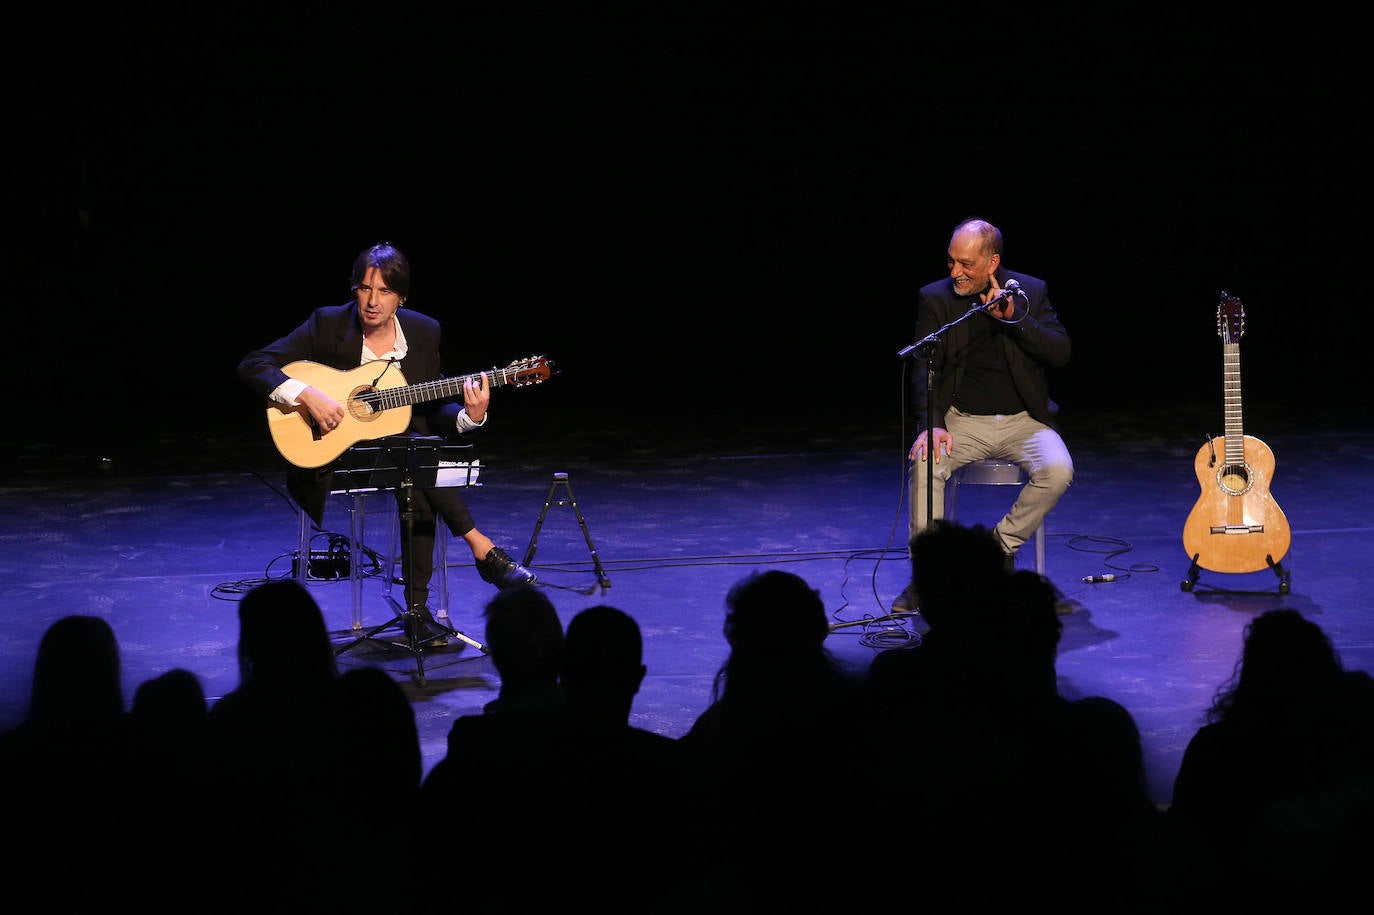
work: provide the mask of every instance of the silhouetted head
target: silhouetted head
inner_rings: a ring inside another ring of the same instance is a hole
[[[713,701],[728,694],[738,699],[790,690],[800,703],[804,691],[827,690],[845,675],[824,644],[829,632],[827,613],[819,593],[798,575],[779,570],[752,573],[735,582],[726,594],[723,631],[731,650],[714,678],[712,693]]]
[[[194,724],[205,718],[208,707],[202,683],[194,672],[180,668],[174,668],[140,683],[135,692],[131,712],[138,718],[147,723],[160,726],[174,726]]]
[[[1341,670],[1341,662],[1333,644],[1319,625],[1305,618],[1295,609],[1281,608],[1264,612],[1245,626],[1241,672],[1241,683],[1251,682],[1314,681],[1327,680]]]
[[[238,648],[241,682],[273,685],[282,683],[323,684],[337,675],[335,656],[321,609],[311,593],[295,579],[277,579],[254,586],[239,602],[240,627]]]
[[[1321,704],[1329,698],[1345,675],[1339,656],[1330,640],[1319,626],[1292,608],[1280,608],[1264,612],[1250,621],[1244,629],[1242,649],[1229,680],[1218,689],[1207,715],[1210,722],[1232,717],[1238,712],[1247,719],[1271,715],[1280,707],[1298,707],[1314,702]]]
[[[591,692],[634,696],[647,670],[642,662],[642,634],[637,622],[628,614],[617,608],[606,605],[597,605],[578,612],[569,623],[565,636],[561,679],[570,694]]]
[[[913,583],[922,616],[932,628],[938,628],[959,607],[978,607],[993,599],[1006,577],[1006,555],[993,532],[982,525],[966,526],[947,520],[938,520],[911,539],[909,550]]]
[[[1063,628],[1062,618],[1055,611],[1057,596],[1053,585],[1038,573],[1028,570],[1018,570],[1006,576],[1003,582],[1002,599],[995,612],[1000,621],[1004,636],[1016,651],[1040,663],[1054,664]]]
[[[1141,736],[1138,726],[1131,712],[1115,700],[1101,696],[1087,696],[1074,701],[1071,706],[1071,713],[1083,732],[1094,736],[1093,749],[1097,755],[1091,764],[1091,780],[1097,787],[1094,793],[1101,804],[1132,805],[1145,809],[1150,803]]]
[[[121,668],[118,644],[110,624],[99,616],[73,615],[59,619],[50,625],[40,640],[34,668],[28,720],[42,724],[75,725],[108,721],[122,716],[125,712],[120,672]]]
[[[790,572],[770,570],[753,573],[737,581],[727,593],[724,634],[733,651],[781,655],[812,651],[821,647],[829,633],[826,611],[819,593],[800,577]]]
[[[344,671],[335,681],[336,710],[339,715],[337,734],[342,743],[341,752],[345,758],[334,761],[340,769],[341,782],[347,790],[361,785],[373,784],[406,791],[418,791],[423,775],[423,762],[414,710],[403,688],[382,667],[362,666]]]
[[[486,646],[503,683],[511,681],[555,683],[561,668],[564,637],[562,625],[552,601],[542,589],[527,583],[521,583],[501,590],[484,608]]]

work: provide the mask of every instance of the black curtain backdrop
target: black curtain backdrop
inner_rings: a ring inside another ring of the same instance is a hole
[[[1301,28],[1226,9],[1172,11],[1145,4],[1031,20],[899,3],[844,10],[840,4],[601,4],[595,9],[470,2],[436,14],[345,4],[320,13],[215,6],[193,25],[168,10],[98,12],[38,30],[41,62],[19,73],[21,239],[11,279],[23,302],[25,353],[52,409],[16,435],[136,441],[164,435],[265,437],[260,407],[232,377],[241,353],[287,331],[314,306],[346,300],[350,259],[366,244],[390,239],[413,258],[412,306],[444,320],[446,370],[460,374],[546,353],[561,372],[540,390],[496,395],[504,427],[551,438],[585,426],[712,439],[746,428],[763,434],[853,424],[900,429],[906,368],[895,353],[912,340],[914,290],[942,274],[949,229],[964,216],[982,215],[1004,228],[1007,266],[1042,276],[1075,344],[1073,361],[1052,378],[1065,423],[1096,423],[1104,411],[1201,403],[1221,428],[1222,364],[1214,310],[1223,288],[1247,304],[1243,357],[1248,426],[1309,420],[1318,405],[1346,421],[1366,417],[1349,334],[1330,312],[1345,276],[1314,277],[1328,241],[1323,211],[1341,177],[1310,145],[1320,118]]]

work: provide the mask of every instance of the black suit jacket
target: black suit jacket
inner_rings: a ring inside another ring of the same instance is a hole
[[[359,367],[364,340],[355,302],[351,302],[342,305],[319,307],[291,332],[243,358],[237,368],[237,376],[252,390],[265,399],[289,377],[281,368],[295,361],[308,360],[345,372]],[[398,363],[408,385],[440,380],[440,323],[433,317],[402,307],[396,313],[409,348],[406,357]],[[315,470],[292,466],[288,471],[288,491],[318,524],[322,517],[332,474],[332,464]],[[453,398],[413,405],[409,431],[416,435],[456,435],[456,418],[464,406]]]
[[[1000,335],[1012,381],[1032,418],[1054,427],[1057,407],[1050,398],[1046,369],[1066,365],[1071,351],[1070,339],[1048,298],[1046,281],[1018,272],[998,271],[998,282],[1004,289],[1009,279],[1016,279],[1024,293],[1025,319]],[[934,424],[941,427],[963,377],[964,355],[974,331],[974,322],[996,321],[989,315],[973,315],[946,331],[932,353],[935,371]],[[951,279],[947,277],[923,286],[918,293],[915,339],[921,341],[962,316],[980,302],[978,296],[957,296]],[[918,430],[927,427],[927,360],[915,358],[911,378]]]

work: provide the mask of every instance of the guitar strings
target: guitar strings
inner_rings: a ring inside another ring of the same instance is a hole
[[[521,378],[525,376],[525,384],[541,381],[547,376],[547,371],[539,372],[541,360],[531,358],[519,360],[506,367],[494,367],[480,372],[386,389],[369,388],[352,399],[364,403],[374,412],[406,405],[457,395],[468,381],[477,379],[483,374],[488,375],[489,381],[498,386],[509,384],[519,384]]]

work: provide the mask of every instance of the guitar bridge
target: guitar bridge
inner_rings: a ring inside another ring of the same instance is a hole
[[[1264,532],[1264,524],[1252,524],[1250,525],[1212,525],[1209,530],[1210,534],[1255,534]]]

